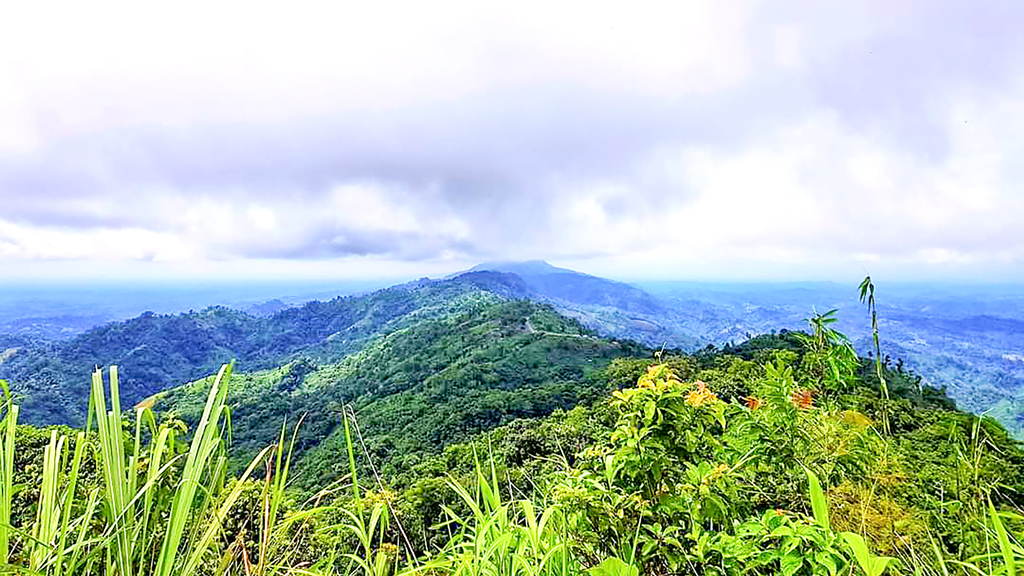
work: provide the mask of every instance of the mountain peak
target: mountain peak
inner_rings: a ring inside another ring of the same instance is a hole
[[[524,276],[560,273],[576,273],[571,270],[554,266],[543,260],[530,260],[526,261],[506,261],[486,262],[473,267],[468,271],[472,272],[487,271],[508,272]]]

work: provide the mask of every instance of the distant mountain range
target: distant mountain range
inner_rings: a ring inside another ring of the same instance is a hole
[[[494,271],[513,274],[523,279],[526,286],[534,295],[567,305],[590,306],[615,309],[627,314],[650,315],[664,314],[667,310],[658,300],[643,290],[631,285],[552,266],[546,262],[537,260],[518,263],[486,263],[473,267],[470,272]]]
[[[839,309],[840,327],[865,355],[870,349],[869,320],[854,287],[829,283],[725,284],[665,282],[635,285],[589,275],[537,261],[487,263],[439,280],[423,279],[372,292],[297,305],[279,299],[243,307],[244,311],[218,307],[181,314],[147,314],[128,320],[109,323],[57,340],[45,339],[45,334],[79,330],[89,309],[61,308],[69,323],[62,326],[58,315],[40,321],[8,315],[5,326],[16,326],[18,336],[0,337],[0,377],[13,381],[15,390],[28,398],[23,404],[24,417],[34,423],[80,423],[84,416],[89,374],[94,366],[120,365],[123,373],[122,392],[126,401],[133,403],[213,372],[220,363],[236,358],[240,371],[271,370],[303,358],[320,365],[336,363],[421,322],[440,320],[510,300],[528,300],[542,304],[609,341],[632,341],[652,349],[673,348],[688,350],[742,341],[756,334],[803,329],[814,310]],[[891,363],[917,371],[928,384],[947,387],[959,404],[976,411],[992,410],[1011,431],[1024,436],[1024,294],[1014,287],[979,288],[880,285],[878,294],[883,352]]]

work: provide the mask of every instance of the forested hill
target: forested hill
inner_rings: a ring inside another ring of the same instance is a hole
[[[213,373],[222,363],[236,358],[241,371],[275,368],[302,356],[320,363],[335,362],[380,337],[425,318],[441,318],[481,304],[521,298],[548,304],[561,314],[575,319],[599,335],[631,340],[653,348],[701,349],[709,344],[721,345],[781,329],[802,329],[811,310],[839,309],[840,325],[864,355],[872,348],[870,328],[863,320],[865,311],[853,288],[827,284],[716,286],[684,283],[674,289],[645,284],[650,292],[631,285],[533,261],[483,264],[443,280],[423,279],[361,296],[344,297],[274,312],[272,306],[255,315],[218,307],[180,315],[147,315],[96,328],[69,340],[51,343],[0,335],[0,376],[13,382],[14,390],[24,397],[23,416],[29,423],[83,423],[90,372],[95,366],[120,365],[125,377],[121,387],[126,401],[134,403],[154,393]],[[926,290],[894,287],[882,293],[880,339],[886,361],[898,368],[907,367],[932,386],[947,387],[960,406],[979,413],[989,411],[1020,438],[1024,438],[1024,366],[1019,345],[1023,317],[1019,313],[1021,300],[989,293],[936,299]]]
[[[456,279],[445,281],[420,281],[381,290],[368,295],[341,297],[325,302],[315,301],[262,318],[220,307],[178,315],[145,314],[130,320],[101,326],[66,341],[33,344],[21,339],[0,350],[0,379],[9,380],[15,393],[22,397],[22,420],[32,424],[83,424],[88,403],[90,375],[94,368],[118,364],[122,371],[121,392],[124,405],[131,405],[157,392],[214,373],[221,364],[236,359],[240,370],[256,370],[280,366],[299,355],[317,362],[333,362],[359,350],[379,336],[429,318],[442,317],[499,300],[499,296],[473,284]]]
[[[704,306],[670,307],[649,293],[633,285],[553,266],[543,261],[497,262],[480,264],[458,277],[487,285],[489,289],[515,293],[516,297],[549,303],[561,313],[577,319],[590,328],[607,335],[634,340],[655,348],[666,346],[674,348],[695,349],[709,342],[696,337],[694,327],[703,323],[707,312]],[[515,278],[515,282],[509,282],[508,277]]]
[[[475,267],[469,272],[479,272],[490,271],[516,275],[522,279],[524,285],[536,295],[571,304],[613,308],[629,313],[649,315],[661,315],[666,313],[667,309],[658,299],[641,289],[629,284],[553,266],[543,261],[528,261],[526,262],[507,262],[485,263]]]
[[[605,395],[609,382],[603,370],[612,359],[624,357],[650,358],[651,351],[631,343],[597,338],[576,321],[559,315],[551,307],[521,299],[472,308],[462,314],[416,323],[393,333],[336,363],[323,365],[304,358],[276,369],[234,375],[227,401],[233,407],[232,426],[240,463],[277,438],[284,421],[293,423],[304,415],[297,446],[302,483],[312,487],[337,479],[344,469],[346,454],[340,416],[343,405],[351,405],[357,415],[368,450],[389,470],[406,470],[424,455],[515,418],[543,416]],[[172,412],[192,425],[199,420],[212,378],[208,378],[159,394],[147,401],[159,412]]]

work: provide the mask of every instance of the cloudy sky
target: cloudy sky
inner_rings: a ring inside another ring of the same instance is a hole
[[[847,279],[868,272],[897,279],[1024,280],[1024,5],[1021,1],[674,1],[664,2],[418,2],[244,3],[174,2],[157,11],[150,3],[19,3],[6,7],[0,25],[0,273],[9,278],[115,277],[391,277],[448,272],[482,260],[541,258],[587,271],[622,278],[769,279]]]

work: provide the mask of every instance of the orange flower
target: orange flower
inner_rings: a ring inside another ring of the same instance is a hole
[[[692,407],[699,407],[707,403],[716,401],[718,400],[717,395],[710,391],[703,381],[695,381],[696,388],[685,395],[685,402]]]
[[[763,406],[763,401],[755,396],[748,396],[745,400],[747,407],[751,410],[757,410]]]
[[[793,406],[799,409],[811,409],[813,406],[813,398],[811,390],[797,390],[792,393],[791,400]]]

